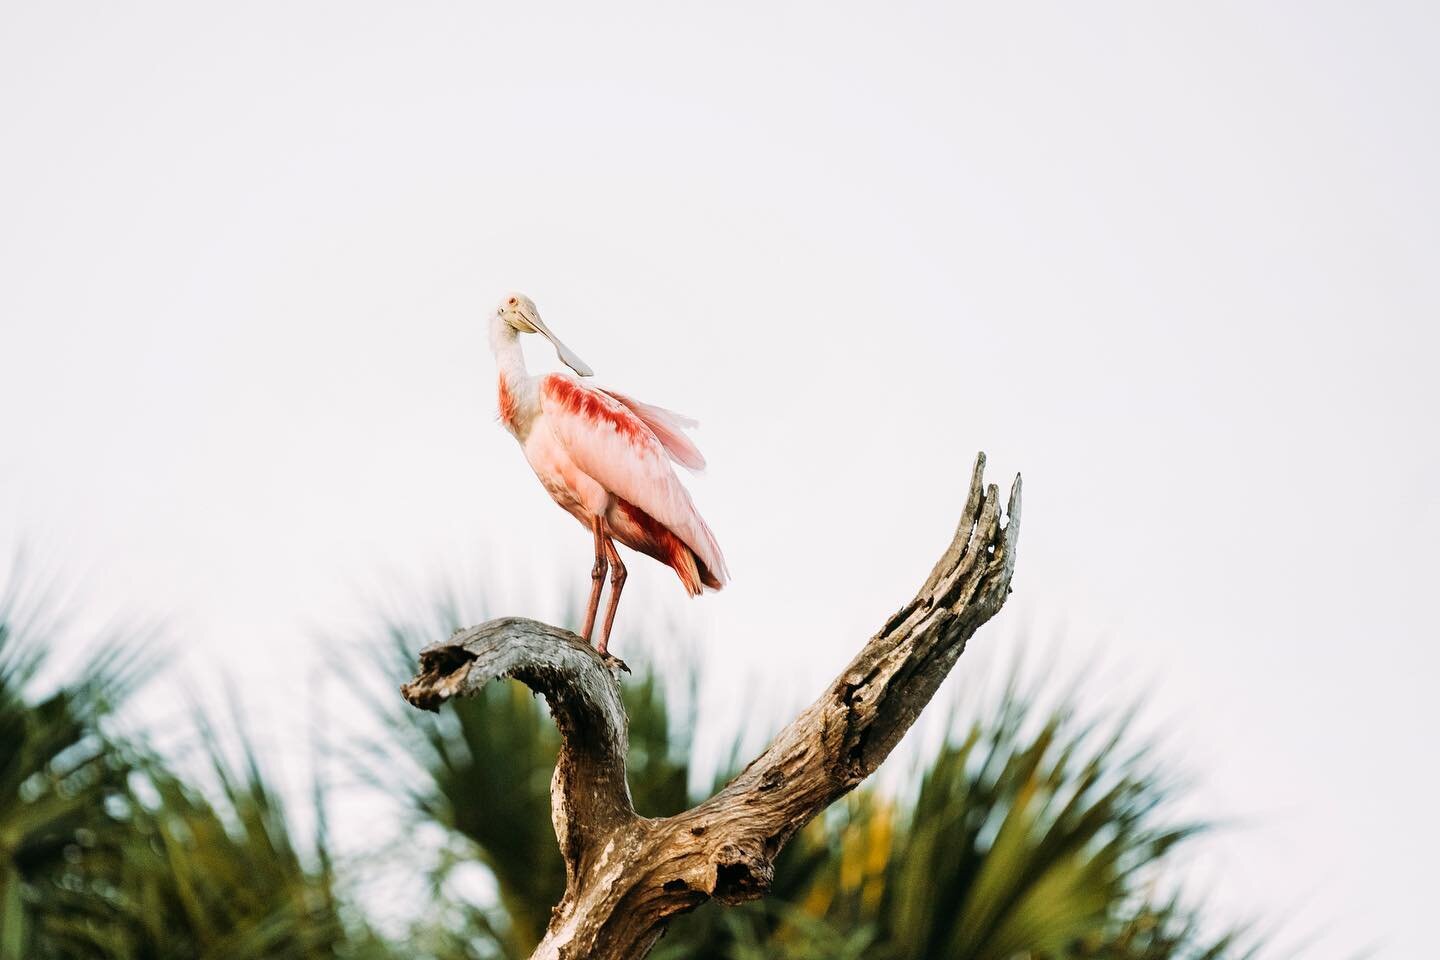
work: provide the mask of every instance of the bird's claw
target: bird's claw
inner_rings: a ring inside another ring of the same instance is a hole
[[[602,661],[613,674],[618,670],[627,673],[631,673],[631,670],[625,662],[607,651],[600,654]]]

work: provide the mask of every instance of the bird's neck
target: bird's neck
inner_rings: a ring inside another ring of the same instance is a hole
[[[489,335],[490,344],[500,375],[516,382],[527,379],[529,375],[525,363],[524,355],[519,340],[519,333],[497,315],[491,319]]]
[[[498,408],[501,423],[523,443],[538,412],[539,401],[537,384],[527,371],[518,332],[497,316],[492,319],[490,329],[490,345],[496,361],[498,376]]]

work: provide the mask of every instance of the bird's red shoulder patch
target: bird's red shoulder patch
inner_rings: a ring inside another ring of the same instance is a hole
[[[644,423],[623,405],[598,391],[587,388],[562,375],[552,374],[544,379],[542,389],[547,400],[554,402],[566,411],[596,425],[609,425],[619,436],[636,443],[655,442],[654,435]]]

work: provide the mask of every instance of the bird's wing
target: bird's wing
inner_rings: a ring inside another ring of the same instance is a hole
[[[610,492],[640,509],[670,530],[693,551],[722,584],[729,576],[719,546],[667,459],[667,450],[651,426],[630,406],[605,391],[583,384],[577,378],[554,372],[542,378],[540,395],[544,418],[576,465]]]
[[[692,441],[685,435],[684,430],[698,426],[697,421],[681,414],[637,400],[613,390],[601,390],[621,403],[641,419],[661,443],[672,460],[693,471],[702,471],[706,465],[704,457]]]

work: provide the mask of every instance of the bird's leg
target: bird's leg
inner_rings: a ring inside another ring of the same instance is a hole
[[[606,557],[611,567],[611,592],[597,647],[599,653],[605,660],[614,660],[624,671],[629,672],[628,665],[608,653],[608,641],[613,624],[622,590],[627,577],[627,571],[613,542],[607,531],[603,538]]]
[[[595,559],[592,569],[592,586],[582,633],[585,640],[590,641],[598,611],[602,588],[607,568],[607,548],[608,540],[603,530],[603,517],[594,516],[591,523],[594,540]],[[600,650],[604,650],[604,639],[602,635]]]

